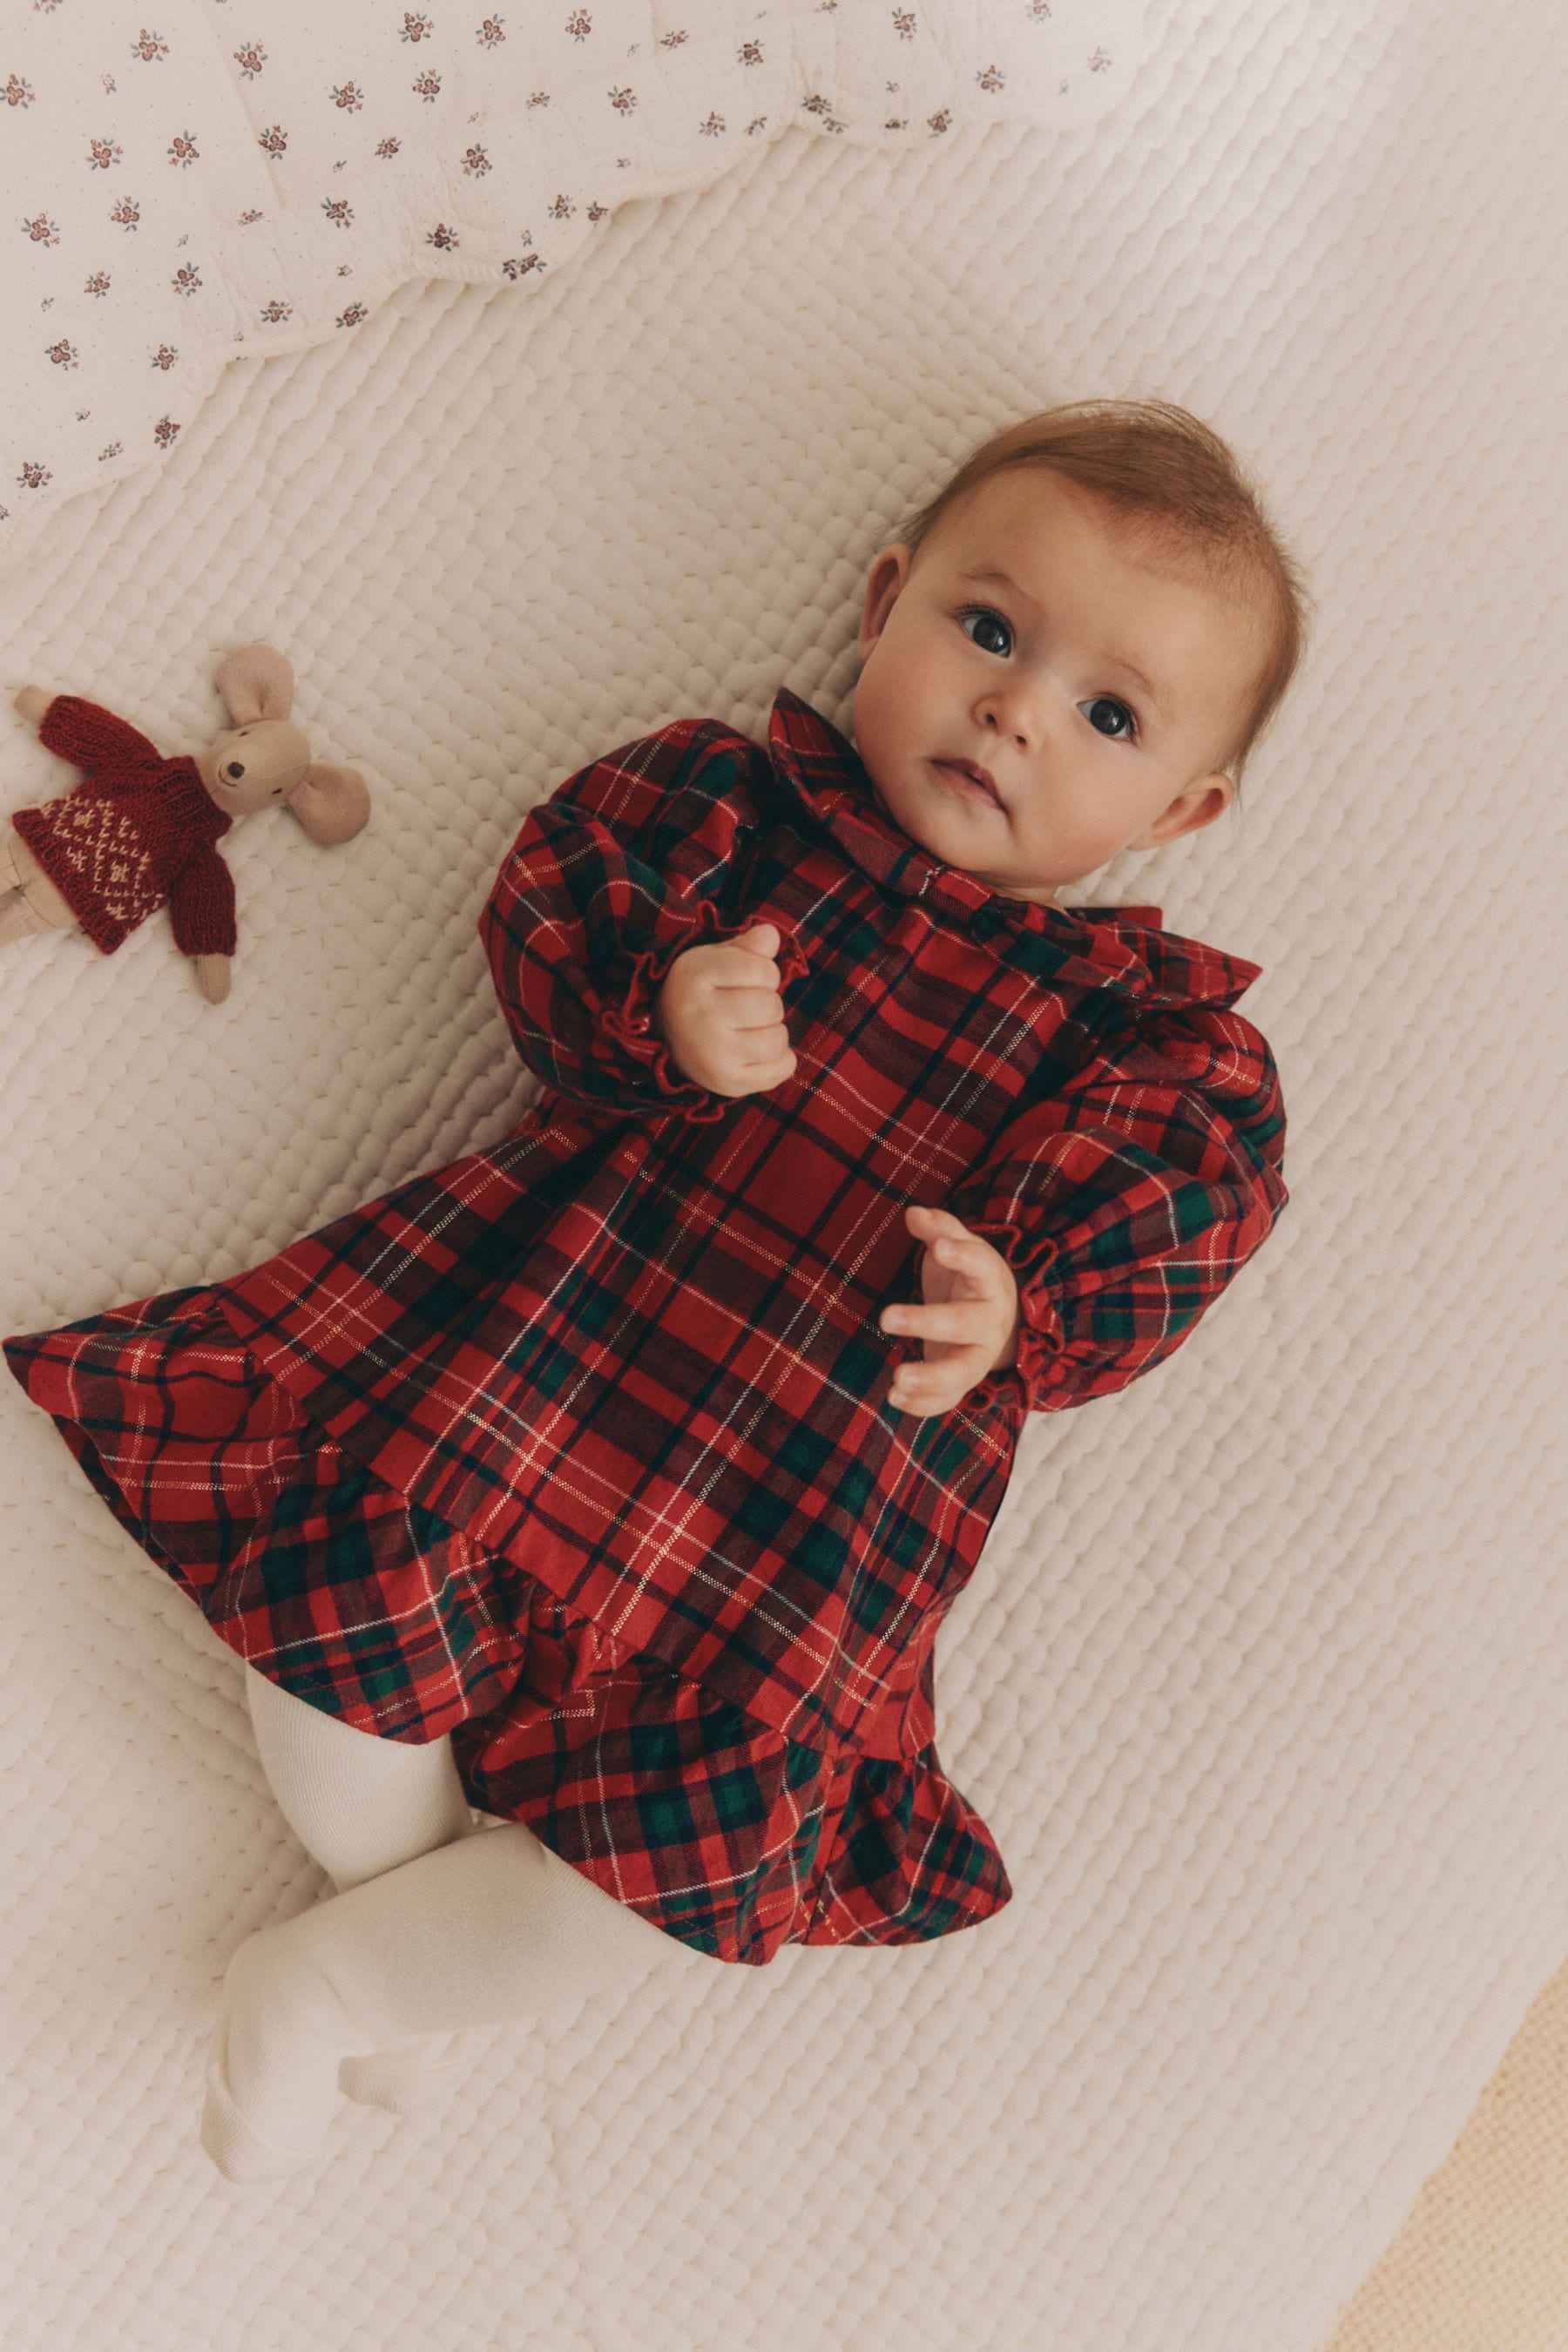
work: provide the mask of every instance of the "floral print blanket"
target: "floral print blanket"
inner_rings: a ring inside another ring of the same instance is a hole
[[[788,129],[864,145],[930,142],[1009,118],[1067,127],[1108,110],[1128,86],[1140,31],[1141,0],[912,0],[907,6],[851,0],[611,0],[486,7],[484,0],[16,0],[0,19],[0,297],[8,329],[0,360],[0,535],[17,516],[157,460],[174,446],[228,360],[296,349],[356,329],[397,286],[424,276],[540,284],[625,200],[705,184]]]

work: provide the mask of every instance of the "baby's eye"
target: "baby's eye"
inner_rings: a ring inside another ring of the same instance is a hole
[[[1136,717],[1128,706],[1116,698],[1100,697],[1079,707],[1087,714],[1091,726],[1112,740],[1130,740],[1137,737]]]
[[[999,655],[1005,654],[1011,643],[1011,628],[1003,617],[989,608],[965,608],[957,615],[961,627],[972,620],[980,621],[999,631],[1006,641],[1005,645],[984,644],[981,649]],[[971,641],[980,645],[981,640],[975,636]]]

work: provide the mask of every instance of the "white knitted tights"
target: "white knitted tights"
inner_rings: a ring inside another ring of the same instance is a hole
[[[247,1666],[247,1692],[263,1765],[289,1825],[341,1890],[334,1896],[240,1945],[226,1970],[223,2015],[213,2042],[201,2142],[224,2177],[236,2181],[289,2171],[318,2156],[341,2093],[407,2114],[428,2086],[462,2064],[472,2031],[527,2018],[550,2026],[601,1989],[639,1982],[656,1971],[700,1969],[707,1959],[606,1894],[515,1821],[481,1832],[468,1810],[446,1738],[421,1748],[371,1737],[291,1696]]]

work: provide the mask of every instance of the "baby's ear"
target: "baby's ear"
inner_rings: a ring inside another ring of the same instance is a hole
[[[305,770],[298,783],[286,794],[286,803],[313,840],[321,845],[336,845],[354,836],[368,822],[371,803],[368,789],[359,772],[347,768],[315,762]]]
[[[288,719],[292,700],[294,674],[286,656],[263,643],[246,646],[225,658],[216,670],[216,684],[237,728],[263,719]]]

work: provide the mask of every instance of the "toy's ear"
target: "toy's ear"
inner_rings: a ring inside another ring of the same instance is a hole
[[[294,675],[290,664],[281,653],[265,644],[258,643],[245,646],[226,657],[216,669],[216,684],[236,726],[247,725],[260,719],[287,719],[292,703]]]
[[[367,823],[370,812],[370,794],[359,772],[344,767],[316,763],[307,768],[297,784],[286,796],[286,803],[312,839],[321,845],[336,845],[354,836]]]

